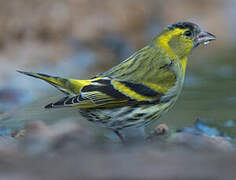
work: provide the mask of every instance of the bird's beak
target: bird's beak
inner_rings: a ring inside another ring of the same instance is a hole
[[[208,32],[204,31],[200,31],[197,36],[194,40],[194,46],[196,47],[200,44],[205,43],[203,44],[207,44],[211,41],[216,39],[216,37],[212,34]]]

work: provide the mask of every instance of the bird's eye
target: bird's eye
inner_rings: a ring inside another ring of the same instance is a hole
[[[192,36],[192,32],[190,31],[186,31],[185,30],[184,35],[189,37]]]

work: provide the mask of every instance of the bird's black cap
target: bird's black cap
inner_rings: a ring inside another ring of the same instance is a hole
[[[195,30],[199,30],[200,29],[198,25],[190,22],[178,22],[174,24],[173,24],[167,28],[170,29],[175,29],[173,28],[186,29],[187,28],[192,31]]]

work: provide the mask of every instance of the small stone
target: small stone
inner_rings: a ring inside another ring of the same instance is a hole
[[[164,124],[159,124],[155,129],[155,130],[150,133],[150,135],[145,139],[148,140],[152,140],[160,137],[162,140],[162,137],[167,137],[163,135],[165,135],[168,134],[169,130],[168,126],[167,125],[163,123]]]
[[[11,135],[11,137],[17,138],[22,137],[24,137],[26,132],[25,130],[18,130],[20,131],[13,132]]]
[[[163,123],[164,124],[159,124],[155,129],[156,136],[157,135],[163,135],[169,132],[169,129],[167,125]]]

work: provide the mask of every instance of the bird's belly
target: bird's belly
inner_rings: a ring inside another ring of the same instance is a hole
[[[133,126],[138,127],[147,125],[156,120],[162,115],[169,110],[174,103],[175,101],[171,100],[171,101],[163,103],[155,104],[145,104],[133,106],[127,106],[114,108],[100,109],[80,109],[80,113],[87,119],[90,121],[94,122],[100,126],[116,130],[119,130],[127,127],[131,127]]]

